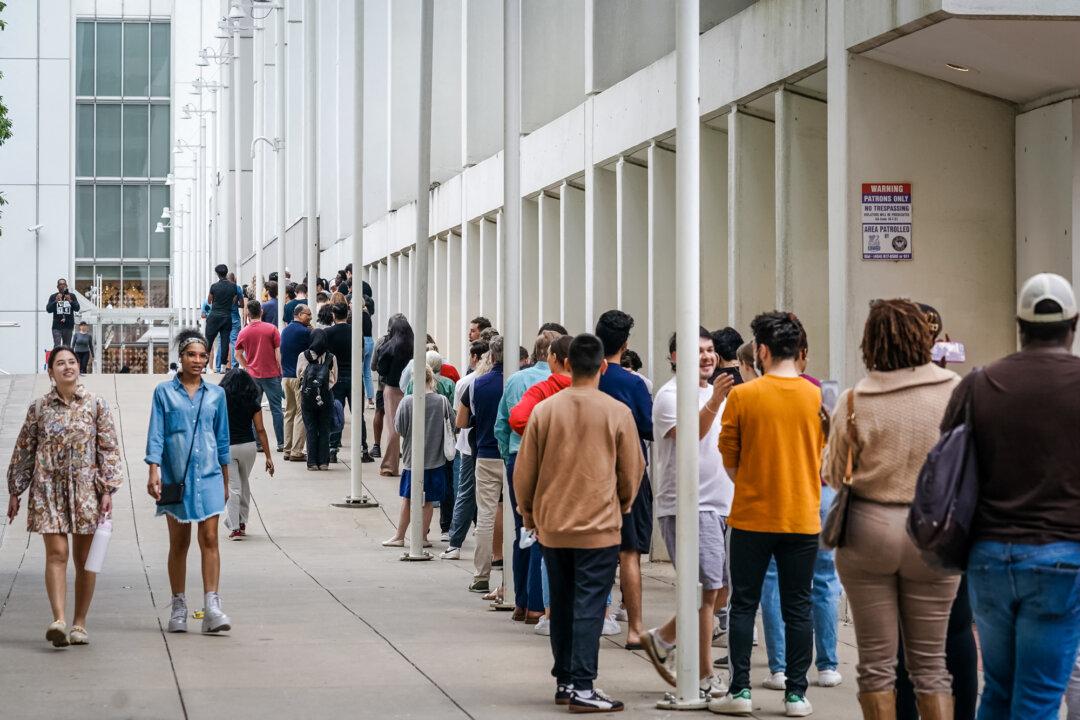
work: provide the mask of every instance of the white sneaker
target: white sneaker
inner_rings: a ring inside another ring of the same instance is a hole
[[[770,674],[763,682],[762,686],[771,690],[784,691],[786,688],[786,676],[784,672],[778,672]]]
[[[542,616],[538,621],[534,627],[534,634],[545,636],[550,636],[550,621],[546,616]]]
[[[440,541],[443,542],[449,542],[450,538],[449,532],[443,532],[440,537]]]
[[[719,698],[727,694],[728,690],[728,686],[726,682],[716,675],[704,678],[699,681],[699,689],[706,695],[708,699]]]
[[[818,670],[817,682],[816,684],[821,687],[835,687],[840,685],[842,681],[842,676],[837,670],[833,669]]]
[[[455,560],[460,560],[460,548],[448,547],[447,549],[439,554],[440,559]]]
[[[785,697],[785,715],[788,717],[805,717],[811,715],[813,712],[812,704],[804,697],[791,693]]]
[[[620,604],[620,605],[614,615],[615,620],[619,622],[628,622],[628,616],[626,610],[624,606]]]
[[[620,626],[613,616],[609,615],[605,615],[603,626],[601,633],[601,635],[606,636],[619,635],[622,631]]]
[[[729,715],[749,715],[753,710],[753,703],[751,697],[751,693],[749,689],[744,689],[734,696],[729,693],[719,698],[712,699],[708,705],[708,709],[714,713]]]

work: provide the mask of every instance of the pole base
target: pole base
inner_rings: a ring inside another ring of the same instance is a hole
[[[367,508],[374,508],[379,507],[379,503],[365,495],[358,497],[354,497],[350,496],[345,498],[343,502],[337,503],[331,503],[332,507],[356,509]]]
[[[402,554],[400,561],[429,561],[435,559],[432,554],[425,551],[422,551],[420,555],[415,556],[408,552]]]
[[[656,707],[659,709],[677,711],[696,711],[706,709],[709,701],[698,698],[686,701],[679,701],[677,697],[674,693],[665,693],[664,698],[656,703]]]
[[[511,611],[515,609],[514,603],[508,603],[504,600],[502,601],[494,601],[490,603],[489,608],[490,611]]]

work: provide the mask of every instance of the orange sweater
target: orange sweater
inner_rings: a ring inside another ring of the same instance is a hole
[[[555,548],[600,548],[620,545],[622,515],[628,513],[644,471],[644,460],[634,419],[627,406],[594,388],[569,387],[535,406],[525,430],[513,473],[514,489],[525,528],[536,528],[541,544]]]
[[[813,534],[820,532],[820,469],[824,439],[820,418],[821,390],[801,377],[788,378],[766,375],[748,383],[736,386],[729,394],[723,416],[719,445],[726,468],[738,467],[735,490],[728,523],[731,527],[756,532]]]

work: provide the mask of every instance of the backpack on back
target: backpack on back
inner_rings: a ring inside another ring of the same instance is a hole
[[[300,392],[302,400],[313,403],[320,408],[331,397],[330,386],[330,373],[334,358],[332,354],[328,352],[324,353],[322,360],[315,363],[305,350],[305,356],[309,363],[305,369],[300,384]]]

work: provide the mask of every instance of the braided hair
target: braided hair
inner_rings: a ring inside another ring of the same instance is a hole
[[[931,359],[932,332],[926,316],[919,306],[906,299],[874,300],[865,324],[861,348],[864,364],[868,370],[887,371],[915,367],[929,363]]]

